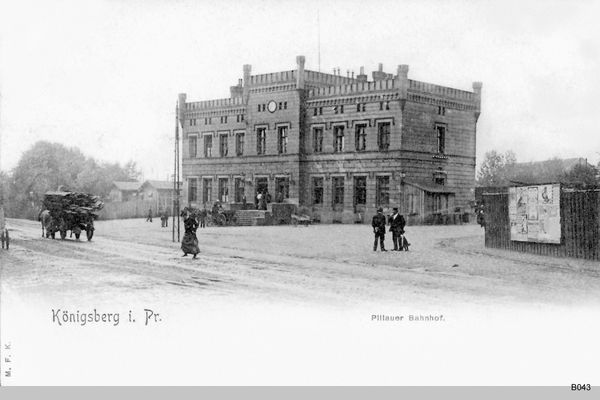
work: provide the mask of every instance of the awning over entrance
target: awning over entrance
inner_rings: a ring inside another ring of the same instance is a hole
[[[457,192],[451,188],[441,185],[435,184],[434,182],[422,181],[406,181],[405,179],[404,183],[430,193],[453,194]]]

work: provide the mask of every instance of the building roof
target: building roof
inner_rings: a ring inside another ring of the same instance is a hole
[[[562,165],[565,172],[569,171],[577,165],[590,166],[588,163],[586,158],[578,157],[579,158],[560,159],[560,162],[562,162]],[[521,166],[526,167],[541,167],[546,164],[550,164],[557,161],[556,159],[551,159],[549,160],[540,161],[526,162],[516,163],[516,166],[521,167]]]
[[[115,186],[120,190],[123,191],[137,191],[142,186],[142,182],[130,182],[114,181],[113,184]]]
[[[156,189],[159,190],[174,190],[174,182],[170,181],[147,180],[141,185],[142,187],[147,186],[151,186]]]

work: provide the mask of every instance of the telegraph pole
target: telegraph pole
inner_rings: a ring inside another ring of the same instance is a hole
[[[179,150],[179,102],[176,105],[175,121],[176,119],[175,136],[174,166],[174,172],[173,176],[174,182],[173,214],[173,224],[172,222],[173,230],[173,242],[175,242],[175,226],[177,222],[177,242],[181,241],[180,240],[180,221],[179,217],[180,211],[180,190],[179,186],[180,182],[179,175],[179,157],[180,159]]]

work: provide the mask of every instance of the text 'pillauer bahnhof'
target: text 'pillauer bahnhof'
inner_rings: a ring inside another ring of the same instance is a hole
[[[432,215],[468,209],[473,198],[476,161],[476,125],[480,112],[482,83],[473,82],[473,93],[408,79],[408,65],[398,65],[395,75],[384,72],[381,64],[370,81],[362,68],[359,75],[329,74],[305,70],[305,57],[297,56],[295,70],[253,75],[251,65],[244,65],[242,79],[230,89],[230,98],[187,103],[186,94],[179,94],[180,118],[183,129],[182,169],[186,195],[183,201],[195,206],[210,205],[218,200],[225,204],[254,203],[257,193],[268,191],[274,202],[293,202],[309,208],[323,222],[355,222],[375,213],[379,206],[387,210],[396,207],[415,222],[426,222]]]

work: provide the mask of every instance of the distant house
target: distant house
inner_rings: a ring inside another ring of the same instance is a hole
[[[517,171],[521,171],[524,169],[528,169],[534,171],[550,171],[554,169],[564,173],[569,173],[576,165],[594,167],[588,163],[586,158],[578,157],[579,158],[559,159],[552,159],[541,161],[516,163],[515,166]]]
[[[175,190],[174,189],[174,183],[171,181],[166,181],[146,180],[141,186],[139,190],[139,197],[146,201],[152,201],[157,211],[165,210],[166,209],[171,210],[173,203]]]
[[[142,185],[142,182],[128,182],[114,181],[110,189],[109,198],[111,202],[126,202],[135,199]]]

